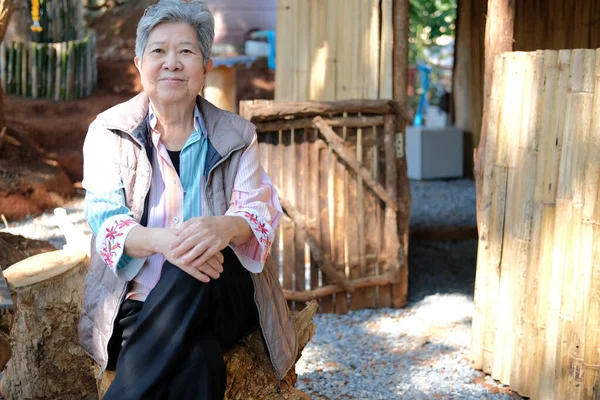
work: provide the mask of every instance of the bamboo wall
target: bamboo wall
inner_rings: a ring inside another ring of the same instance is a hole
[[[316,100],[337,100],[357,98],[368,99],[392,99],[392,0],[279,0],[277,19],[276,78],[275,99],[293,101]]]
[[[89,95],[96,86],[97,78],[96,53],[96,38],[93,31],[89,31],[83,39],[57,43],[46,43],[7,41],[0,42],[0,81],[4,93],[18,95],[31,98],[45,98],[57,101],[64,100],[71,100]]]
[[[321,312],[345,313],[349,310],[370,307],[388,307],[406,302],[406,292],[399,291],[400,267],[399,256],[400,244],[397,232],[398,206],[395,202],[398,188],[395,147],[394,113],[391,101],[373,101],[369,103],[352,101],[330,103],[308,102],[301,103],[283,102],[240,102],[240,114],[256,123],[262,165],[269,174],[277,188],[285,214],[280,222],[271,251],[272,266],[280,277],[285,294],[293,309],[300,309],[311,299],[319,300]]]
[[[600,218],[600,50],[547,50],[532,53],[514,52],[498,56],[494,64],[482,196],[482,212],[479,230],[479,243],[471,352],[472,364],[523,395],[536,399],[597,399],[600,385]]]

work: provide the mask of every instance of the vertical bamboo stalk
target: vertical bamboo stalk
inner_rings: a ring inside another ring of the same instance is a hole
[[[268,141],[271,149],[269,170],[267,172],[270,176],[274,185],[278,188],[282,188],[281,179],[282,170],[281,155],[281,143],[280,139],[281,131],[276,131],[268,134]],[[282,254],[280,250],[281,240],[281,220],[275,231],[274,240],[271,250],[272,260],[276,274],[281,284],[283,281],[283,271],[284,267],[282,261]]]
[[[293,222],[289,217],[284,216],[281,221],[282,228],[284,273],[283,278],[283,289],[294,290],[294,278],[296,253],[295,252],[295,231]],[[283,168],[282,174],[283,192],[279,194],[295,206],[295,171],[291,168]],[[282,161],[295,160],[294,141],[294,130],[283,132],[281,151],[282,149]],[[293,309],[294,304],[290,304],[290,308]]]
[[[334,208],[333,235],[332,239],[333,249],[332,259],[334,267],[344,277],[346,268],[345,259],[346,223],[345,216],[346,212],[345,208],[344,187],[344,181],[346,173],[346,167],[341,159],[335,154],[333,169],[332,168],[334,197],[333,198]],[[346,314],[348,311],[348,305],[347,292],[337,292],[335,298],[335,310],[336,314]]]
[[[38,62],[37,57],[38,57],[36,45],[34,42],[29,42],[29,50],[30,58],[29,65],[31,80],[31,92],[32,98],[36,99],[39,97],[38,86],[38,70],[37,66]]]
[[[494,354],[495,340],[495,322],[493,316],[497,294],[497,265],[491,256],[500,252],[499,236],[493,236],[492,231],[500,232],[502,228],[494,227],[493,222],[501,223],[503,221],[493,220],[493,212],[498,205],[493,195],[495,177],[494,173],[497,150],[499,121],[505,85],[504,77],[504,57],[497,56],[493,66],[493,83],[489,100],[490,110],[487,128],[488,132],[488,142],[485,149],[484,164],[484,170],[481,201],[482,211],[478,228],[479,239],[478,244],[477,267],[474,296],[474,313],[472,322],[471,361],[471,366],[476,369],[480,369],[487,373],[491,373]]]
[[[533,226],[535,185],[538,178],[537,169],[538,146],[543,86],[543,52],[527,54],[525,60],[526,64],[522,123],[520,141],[517,156],[517,184],[515,188],[517,197],[518,213],[516,217],[514,233],[517,239],[515,296],[515,306],[513,314],[515,319],[515,338],[512,351],[515,356],[511,372],[511,382],[515,382],[513,388],[521,394],[528,396],[530,392],[530,383],[533,347],[529,343],[533,343],[535,314],[534,309],[534,300],[538,282],[537,265],[532,265],[532,232]]]
[[[308,144],[309,162],[309,172],[308,176],[309,181],[308,188],[308,217],[310,221],[309,229],[318,244],[321,248],[320,232],[319,195],[319,181],[320,177],[319,170],[319,144],[317,140],[318,136],[318,131],[314,128],[306,131]],[[320,280],[320,269],[315,261],[311,256],[310,263],[310,286],[311,290],[318,288]]]
[[[7,50],[6,45],[4,40],[0,44],[0,84],[3,92],[6,93],[7,91]]]
[[[570,89],[568,85],[570,72],[571,54],[570,50],[561,50],[558,54],[558,76],[557,89],[554,96],[548,135],[551,135],[552,154],[551,158],[553,162],[547,162],[544,174],[545,191],[544,204],[548,204],[543,215],[542,227],[555,228],[551,233],[545,229],[540,250],[542,255],[540,259],[541,263],[547,262],[551,269],[548,286],[548,291],[552,294],[548,299],[548,311],[541,363],[539,374],[534,368],[534,377],[540,376],[538,394],[540,399],[553,399],[557,398],[558,377],[556,368],[557,348],[559,333],[560,296],[562,284],[562,264],[554,261],[563,251],[565,240],[559,225],[559,212],[557,202],[558,177],[560,172],[564,138],[564,126],[567,97]]]
[[[333,208],[331,200],[333,197],[332,185],[333,186],[332,174],[330,173],[333,161],[333,156],[331,148],[325,142],[320,135],[318,140],[319,154],[319,194],[321,233],[321,246],[325,254],[332,258],[332,244],[331,237],[333,229],[332,224],[332,220]],[[329,295],[321,299],[322,313],[330,313],[334,312],[334,305],[333,296]],[[322,285],[325,286],[331,282],[327,275],[322,274]]]
[[[54,93],[54,89],[53,85],[55,74],[54,75],[55,61],[55,48],[50,44],[46,44],[47,52],[47,62],[45,67],[46,83],[46,98],[51,99]]]
[[[306,187],[308,183],[307,176],[307,161],[306,141],[305,134],[303,129],[299,129],[294,132],[294,153],[292,154],[295,166],[294,181],[294,204],[297,210],[303,215],[307,216],[306,197]],[[304,232],[295,231],[295,259],[294,286],[296,291],[306,291],[306,236]],[[304,304],[296,303],[296,313],[304,308]]]
[[[501,231],[497,232],[499,236],[493,239],[502,241],[501,252],[497,256],[499,269],[498,274],[498,296],[496,304],[495,320],[503,323],[497,323],[492,376],[506,385],[511,384],[508,369],[512,361],[512,351],[507,350],[512,344],[512,331],[513,327],[512,312],[514,302],[511,297],[514,272],[513,262],[514,240],[512,234],[514,200],[510,195],[510,189],[514,187],[516,174],[515,169],[516,159],[515,155],[519,136],[519,122],[521,113],[518,102],[513,101],[509,96],[504,96],[499,129],[498,151],[495,169],[497,180],[494,195],[498,196],[497,206],[494,211],[494,218],[503,221]],[[504,78],[507,86],[505,90],[509,93],[521,93],[523,82],[522,69],[518,62],[520,54],[508,53],[506,57]]]
[[[310,29],[311,23],[309,6],[310,2],[303,0],[298,0],[297,7],[298,12],[296,16],[298,22],[297,31],[297,46],[295,52],[297,58],[296,67],[298,69],[297,94],[294,100],[299,101],[304,101],[308,100],[310,79],[310,62],[312,59],[312,50],[310,44]]]
[[[377,99],[379,95],[380,50],[381,46],[381,23],[380,19],[381,13],[380,4],[380,0],[372,0],[369,2],[362,2],[370,8],[364,13],[366,20],[366,33],[363,40],[363,55],[362,60],[366,60],[366,64],[363,73],[365,83],[363,93],[361,98],[372,99]]]
[[[381,17],[382,21],[381,34],[380,60],[379,81],[379,99],[392,99],[392,58],[393,42],[392,19],[392,0],[382,0],[381,5]]]
[[[552,153],[554,145],[554,137],[550,131],[550,122],[553,111],[552,107],[556,89],[558,72],[557,63],[558,55],[557,51],[543,51],[543,87],[541,96],[542,100],[537,122],[539,131],[538,138],[538,156],[537,167],[538,175],[535,183],[534,196],[531,254],[530,268],[535,269],[536,273],[528,276],[528,288],[526,292],[530,298],[527,308],[528,318],[533,320],[533,332],[527,340],[524,351],[530,359],[525,379],[530,382],[529,395],[533,398],[539,398],[538,394],[547,316],[547,308],[549,292],[548,279],[551,269],[546,255],[550,250],[543,247],[545,237],[553,233],[553,218],[545,218],[549,206],[543,201],[547,185],[545,172],[547,164],[552,162]],[[533,288],[533,293],[529,293],[530,288]],[[550,227],[546,224],[551,221]]]
[[[592,399],[600,393],[600,354],[597,350],[600,346],[600,331],[598,327],[600,319],[600,231],[598,227],[600,223],[600,211],[598,195],[598,186],[600,179],[600,164],[597,155],[600,150],[600,50],[596,50],[595,69],[595,87],[593,99],[591,130],[587,148],[588,152],[586,168],[585,187],[586,198],[583,213],[584,233],[586,237],[584,243],[589,243],[589,237],[592,236],[592,257],[584,266],[589,269],[589,273],[584,275],[583,281],[589,280],[589,288],[586,294],[584,306],[586,308],[587,318],[585,329],[584,364],[585,371],[583,384],[584,390],[584,399]]]
[[[573,50],[570,74],[569,86],[571,90],[567,99],[563,152],[561,153],[560,169],[557,192],[557,228],[564,236],[565,244],[564,249],[558,248],[558,253],[555,252],[555,260],[562,269],[562,292],[559,319],[559,336],[556,344],[558,352],[556,368],[559,374],[558,396],[563,399],[568,393],[569,357],[569,349],[574,319],[575,307],[576,274],[575,270],[579,268],[579,252],[581,229],[583,194],[583,179],[585,168],[585,145],[589,132],[593,85],[593,60],[582,50]],[[584,119],[580,116],[589,116]]]
[[[58,101],[61,100],[62,75],[61,69],[62,59],[63,58],[62,51],[62,43],[55,43],[53,46],[55,50],[56,57],[55,62],[55,82],[54,101]]]
[[[378,206],[376,197],[366,184],[363,184],[364,188],[363,192],[365,219],[365,261],[363,277],[368,277],[376,275],[377,271],[378,257],[377,217],[376,210]],[[372,129],[362,129],[363,133],[363,154],[362,158],[364,166],[371,171],[371,176],[377,179],[378,171],[377,153],[375,133]],[[374,308],[377,304],[377,298],[376,287],[371,287],[364,290],[365,306],[369,308]]]
[[[359,219],[360,217],[357,198],[358,192],[358,186],[357,181],[359,177],[354,173],[348,170],[346,174],[345,190],[346,206],[346,247],[348,276],[350,280],[356,279],[362,277],[361,272],[362,267],[359,246],[360,241],[359,236]],[[357,146],[358,134],[356,129],[345,127],[343,132],[346,142],[346,148],[350,154],[356,154],[357,150]],[[354,310],[364,308],[364,289],[356,289],[350,296],[350,302],[349,307]],[[343,116],[348,116],[345,112]]]
[[[15,74],[15,53],[14,48],[15,44],[13,41],[8,48],[8,55],[7,78],[7,88],[6,93],[10,94],[14,93],[13,86],[14,88]]]
[[[71,39],[71,41],[67,42],[67,47],[66,70],[66,89],[65,87],[66,92],[65,99],[69,101],[73,99],[74,86],[74,72],[75,52],[74,43]]]
[[[292,36],[293,18],[294,14],[292,8],[292,0],[278,0],[276,36],[277,36],[276,47],[276,63],[277,67],[275,72],[276,76],[275,100],[293,100],[291,97],[291,69],[292,67],[291,54],[294,50],[294,46],[290,46]]]

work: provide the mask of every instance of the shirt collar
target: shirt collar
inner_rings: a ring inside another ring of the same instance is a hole
[[[207,134],[206,125],[203,116],[196,103],[194,110],[194,128],[196,132],[200,132],[207,139]],[[154,111],[151,103],[149,103],[149,108],[148,121],[151,129],[155,129],[157,122],[158,122],[157,117]]]

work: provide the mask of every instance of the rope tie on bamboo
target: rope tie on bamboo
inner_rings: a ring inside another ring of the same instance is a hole
[[[42,32],[43,29],[39,21],[40,17],[39,12],[39,0],[32,0],[32,4],[31,13],[33,23],[30,28],[32,32]]]

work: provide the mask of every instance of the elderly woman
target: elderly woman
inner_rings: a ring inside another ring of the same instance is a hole
[[[248,121],[214,106],[198,95],[212,66],[210,56],[214,33],[213,16],[201,1],[163,0],[147,9],[137,28],[135,64],[140,74],[144,91],[132,99],[99,115],[90,126],[84,146],[84,186],[86,190],[86,217],[93,232],[91,267],[85,282],[84,312],[79,325],[81,343],[103,370],[116,368],[116,376],[105,399],[223,399],[226,377],[222,351],[260,326],[275,373],[281,380],[294,363],[297,350],[297,337],[278,279],[265,264],[281,212],[277,195],[269,178],[260,166],[255,128]]]

